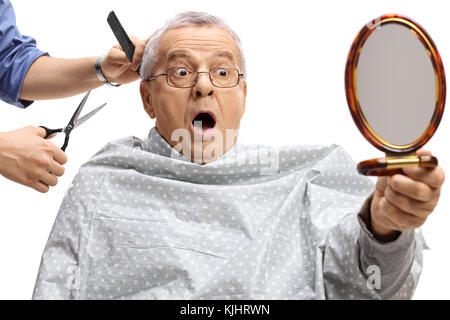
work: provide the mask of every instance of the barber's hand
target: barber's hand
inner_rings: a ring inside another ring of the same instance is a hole
[[[132,64],[130,62],[119,44],[113,46],[103,60],[101,64],[101,69],[104,76],[109,82],[117,82],[123,84],[129,83],[138,79],[139,77],[136,71],[141,61],[144,51],[148,39],[144,41],[132,36],[131,39],[135,47]]]
[[[371,231],[378,240],[383,241],[391,241],[396,239],[400,232],[416,228],[422,225],[434,209],[437,204],[440,194],[441,187],[444,181],[445,177],[443,169],[439,166],[434,168],[414,167],[409,167],[403,168],[404,174],[396,174],[390,177],[378,177],[371,206]],[[431,155],[431,152],[420,149],[415,153],[418,155]]]
[[[48,191],[50,186],[55,186],[58,181],[57,176],[62,176],[65,170],[62,165],[67,161],[66,155],[63,151],[50,141],[44,138],[46,133],[44,129],[39,127],[30,126],[12,131],[0,133],[0,173],[5,177],[11,180],[32,188],[40,192],[44,193]]]

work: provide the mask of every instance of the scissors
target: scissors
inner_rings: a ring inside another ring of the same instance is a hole
[[[66,127],[62,128],[54,129],[50,129],[44,126],[39,126],[45,130],[46,134],[44,138],[47,139],[51,135],[55,133],[64,132],[65,134],[65,138],[63,146],[61,148],[64,152],[68,144],[69,138],[72,130],[76,128],[82,124],[103,108],[107,104],[105,103],[103,104],[79,119],[78,118],[90,94],[91,90],[89,90],[83,98],[69,122]]]

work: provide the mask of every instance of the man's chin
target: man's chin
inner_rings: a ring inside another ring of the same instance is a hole
[[[214,161],[220,157],[224,154],[223,143],[218,141],[219,142],[213,141],[205,141],[201,142],[197,142],[193,143],[193,148],[192,152],[193,158],[192,160],[197,163],[206,163]]]
[[[196,128],[196,130],[188,129],[177,129],[173,131],[172,136],[173,147],[186,158],[191,160],[193,162],[202,164],[210,162],[219,158],[236,143],[238,129],[235,134],[225,134],[216,127],[209,129],[203,130],[200,128]]]

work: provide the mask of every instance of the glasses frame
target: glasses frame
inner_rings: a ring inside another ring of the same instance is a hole
[[[238,69],[234,67],[223,66],[215,67],[211,69],[208,71],[197,71],[185,66],[175,66],[177,67],[172,67],[167,69],[165,73],[163,73],[147,78],[146,81],[150,81],[156,79],[161,76],[165,76],[166,78],[166,83],[170,86],[176,88],[190,88],[195,87],[198,81],[199,74],[202,73],[207,73],[209,77],[210,81],[212,85],[218,88],[231,88],[235,87],[239,85],[240,79],[245,74],[241,73],[240,73],[239,69]],[[173,69],[177,69],[178,68],[184,68],[196,73],[196,76],[193,85],[189,86],[181,86],[183,87],[171,85],[168,80],[168,74],[169,70]],[[238,77],[237,82],[235,85],[231,86],[219,86],[214,84],[211,74],[211,70],[215,68],[227,68],[236,70],[238,73]]]

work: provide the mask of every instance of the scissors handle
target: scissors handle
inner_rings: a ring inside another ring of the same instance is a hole
[[[69,136],[70,135],[66,134],[63,146],[62,145],[61,150],[65,152],[65,150],[68,144],[69,140]]]
[[[55,133],[59,133],[62,132],[63,129],[62,128],[56,129],[50,129],[44,126],[38,126],[42,128],[46,131],[46,133],[44,139],[46,139],[50,136]],[[66,151],[65,150],[68,144],[69,139],[69,135],[66,134],[63,146],[61,148],[62,151]]]
[[[44,126],[38,126],[42,128],[46,131],[46,134],[44,138],[45,139],[46,139],[51,135],[55,133],[57,133],[62,132],[62,128],[56,129],[50,129]]]

